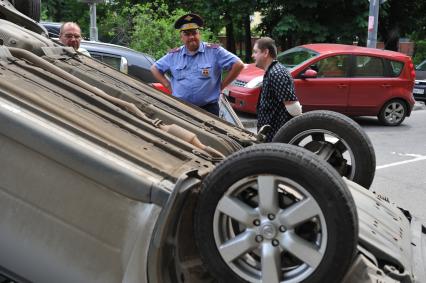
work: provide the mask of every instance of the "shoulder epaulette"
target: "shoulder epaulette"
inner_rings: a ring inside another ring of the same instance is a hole
[[[180,49],[180,47],[176,47],[176,48],[171,49],[167,52],[171,53],[174,53],[179,51]]]
[[[211,48],[215,48],[216,49],[220,47],[220,44],[215,44],[209,43],[205,45],[207,46],[205,47]]]

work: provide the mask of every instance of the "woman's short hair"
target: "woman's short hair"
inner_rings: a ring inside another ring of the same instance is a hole
[[[275,42],[272,38],[268,37],[262,37],[256,41],[257,47],[259,49],[263,51],[264,50],[269,50],[269,53],[271,57],[275,59],[277,56],[277,49],[275,43]]]

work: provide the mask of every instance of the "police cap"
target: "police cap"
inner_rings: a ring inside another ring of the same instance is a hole
[[[203,20],[199,15],[191,13],[190,13],[180,17],[175,23],[174,27],[180,31],[188,30],[193,29],[197,29],[203,26]]]

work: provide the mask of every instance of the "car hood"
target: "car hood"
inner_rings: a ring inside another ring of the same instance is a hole
[[[259,76],[263,76],[265,71],[255,66],[257,65],[254,64],[245,64],[244,68],[241,72],[237,78],[237,80],[242,80],[240,81],[248,82],[254,78],[258,77]]]

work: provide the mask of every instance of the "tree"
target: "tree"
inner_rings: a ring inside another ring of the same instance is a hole
[[[413,18],[416,22],[414,15],[418,3],[414,0],[397,1],[399,0],[389,0],[380,6],[380,12],[378,29],[378,33],[382,41],[384,41],[385,49],[397,51],[398,49],[399,37],[405,37],[412,33],[416,30],[416,26],[413,22]]]
[[[244,42],[245,50],[240,50],[240,56],[245,55],[245,62],[251,61],[251,42],[250,15],[259,10],[264,17],[258,32],[273,38],[283,50],[300,44],[316,42],[331,42],[352,44],[354,37],[359,37],[359,45],[366,45],[369,4],[367,0],[330,0],[326,1],[316,0],[227,0],[205,1],[181,0],[110,0],[97,6],[99,40],[105,41],[148,50],[157,45],[173,47],[179,42],[177,36],[172,41],[173,21],[183,10],[200,14],[205,20],[204,40],[211,41],[225,29],[228,38],[226,48],[230,51],[236,53],[236,42]],[[378,30],[379,40],[384,40],[386,48],[396,50],[399,37],[410,37],[419,40],[426,38],[426,18],[422,16],[426,6],[426,1],[405,0],[389,0],[380,6],[379,30]],[[74,21],[80,24],[83,33],[89,34],[89,5],[73,0],[43,0],[42,5],[42,19],[52,21]],[[142,36],[153,46],[143,44]],[[161,47],[162,52],[166,49]]]
[[[172,9],[179,7],[183,7],[188,10],[192,11],[201,15],[205,21],[205,25],[216,35],[220,33],[225,27],[226,37],[227,39],[225,48],[231,52],[236,53],[236,44],[238,38],[240,42],[245,42],[245,60],[248,61],[251,59],[251,38],[250,19],[250,15],[254,13],[256,6],[256,0],[227,0],[205,1],[199,1],[197,2],[185,0],[170,0],[169,2]]]
[[[137,50],[143,51],[151,55],[157,59],[166,54],[168,50],[181,44],[177,32],[174,30],[173,25],[178,18],[186,13],[183,9],[178,9],[170,13],[166,4],[162,3],[158,5],[152,4],[136,5],[131,10],[131,14],[134,16],[133,21],[134,29],[131,36],[131,47]]]
[[[357,36],[363,39],[366,34],[367,26],[366,20],[368,16],[368,2],[365,0],[330,0],[326,1],[314,0],[301,0],[297,1],[285,0],[259,0],[258,7],[264,17],[260,29],[263,35],[268,35],[275,39],[282,48],[285,49],[301,44],[313,42],[329,42],[352,43],[353,37]],[[360,11],[354,15],[354,11]]]
[[[41,2],[42,6],[41,8],[42,12],[42,20],[46,21],[59,22],[65,22],[70,21],[78,23],[81,27],[82,31],[89,30],[90,17],[89,14],[89,6],[86,4],[81,2],[68,0],[45,0]],[[82,11],[86,11],[87,9],[87,13],[82,13]]]
[[[147,53],[153,56],[157,59],[166,54],[170,49],[181,45],[179,34],[174,28],[174,24],[177,19],[188,12],[181,9],[177,9],[169,13],[168,5],[163,2],[159,1],[156,3],[149,3],[141,5],[136,5],[130,9],[133,19],[133,30],[131,34],[131,42],[130,47]],[[206,28],[201,32],[203,40],[213,39],[215,38],[208,28]]]

